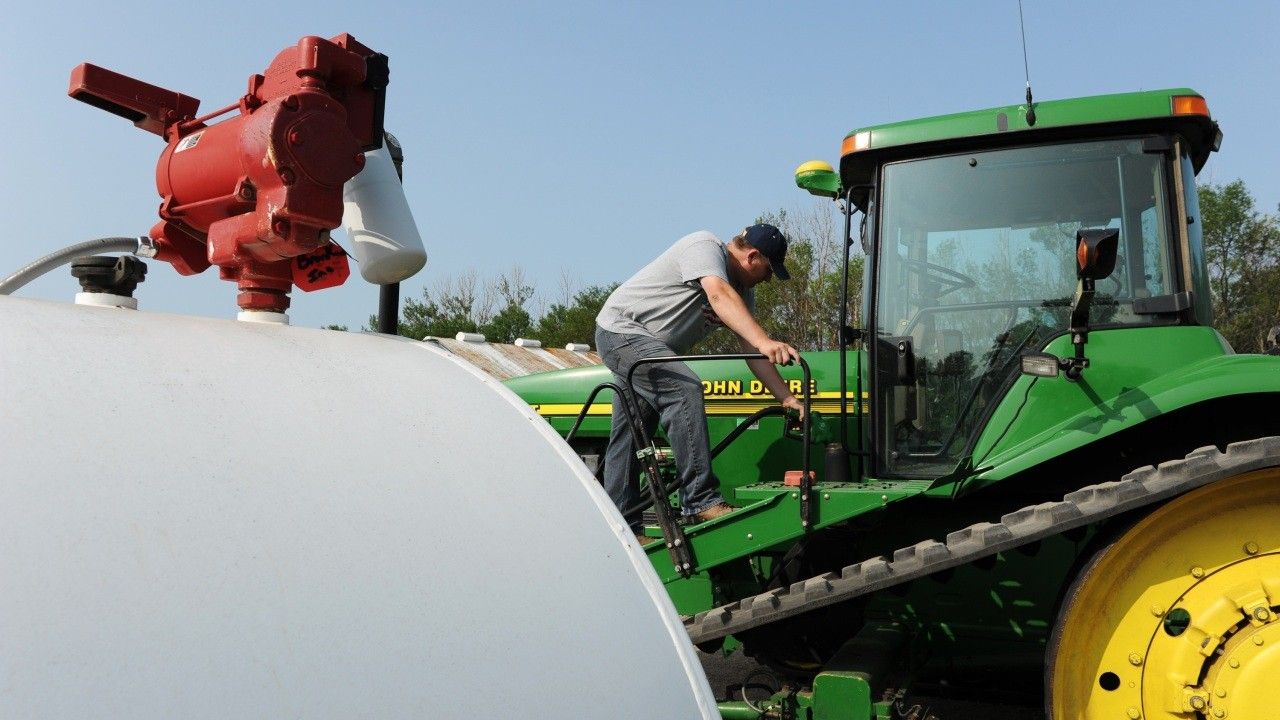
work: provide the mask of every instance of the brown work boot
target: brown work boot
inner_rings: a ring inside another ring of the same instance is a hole
[[[726,502],[721,502],[695,514],[694,517],[698,522],[705,522],[728,514],[738,509],[738,508]]]

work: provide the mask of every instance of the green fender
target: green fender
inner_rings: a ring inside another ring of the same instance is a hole
[[[1158,416],[1216,398],[1255,393],[1280,393],[1280,356],[1234,354],[1216,331],[1202,326],[1092,332],[1085,351],[1092,364],[1078,383],[1061,376],[1055,378],[1019,377],[997,407],[971,455],[974,473],[964,482],[968,491],[1010,476]],[[1058,337],[1046,350],[1062,357],[1073,352],[1068,338]]]

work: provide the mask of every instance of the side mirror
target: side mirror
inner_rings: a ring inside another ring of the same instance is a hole
[[[1115,268],[1119,235],[1119,230],[1114,228],[1098,229],[1079,229],[1076,234],[1077,242],[1076,252],[1078,283],[1072,307],[1070,331],[1075,352],[1074,357],[1066,359],[1065,374],[1069,380],[1078,380],[1089,363],[1084,354],[1084,346],[1088,340],[1090,307],[1095,293],[1095,282],[1109,276]]]
[[[830,164],[824,161],[814,160],[802,164],[795,170],[795,181],[797,186],[816,196],[832,198],[839,196],[840,184],[839,178]]]
[[[1089,361],[1083,351],[1088,339],[1090,306],[1094,298],[1096,281],[1107,278],[1114,270],[1117,259],[1119,230],[1114,228],[1080,229],[1076,232],[1077,288],[1072,305],[1069,330],[1074,348],[1074,357],[1061,358],[1045,353],[1025,353],[1021,359],[1021,369],[1023,374],[1042,377],[1056,377],[1060,368],[1069,380],[1076,381],[1082,377],[1083,370],[1089,367]]]
[[[1077,271],[1079,279],[1094,281],[1104,279],[1114,271],[1117,257],[1119,230],[1112,228],[1102,229],[1079,229],[1076,234],[1077,244]]]

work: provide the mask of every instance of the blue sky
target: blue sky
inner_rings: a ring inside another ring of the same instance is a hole
[[[405,188],[429,252],[428,266],[401,291],[409,297],[469,270],[489,279],[519,266],[540,292],[530,309],[558,298],[564,278],[577,287],[622,280],[684,233],[706,228],[726,238],[765,210],[806,208],[813,203],[791,183],[794,167],[807,159],[836,160],[842,136],[853,127],[1021,102],[1024,80],[1016,0],[960,2],[726,2],[564,3],[475,2],[251,3],[234,10],[121,0],[110,3],[21,3],[7,11],[0,89],[9,104],[0,121],[7,143],[0,178],[5,274],[46,252],[95,236],[144,234],[156,221],[155,163],[163,147],[159,138],[65,96],[70,69],[85,60],[201,99],[204,112],[236,101],[249,77],[302,35],[348,33],[391,58],[386,124],[406,148]],[[1201,181],[1245,180],[1265,212],[1280,203],[1280,49],[1280,3],[1166,0],[1160,3],[1024,0],[1031,77],[1037,100],[1183,86],[1201,91],[1224,130],[1225,144],[1201,174]],[[155,261],[138,295],[145,310],[234,317],[235,288],[211,271],[190,279]],[[377,307],[377,291],[354,273],[344,287],[312,293],[293,292],[292,323],[308,327],[340,322],[357,329]],[[67,272],[58,272],[18,292],[27,297],[69,299],[77,288]]]

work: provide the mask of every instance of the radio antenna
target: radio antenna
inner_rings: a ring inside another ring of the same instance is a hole
[[[1033,103],[1032,89],[1029,77],[1029,65],[1027,59],[1027,53],[1025,33],[1025,26],[1023,18],[1022,0],[1018,0],[1019,17],[1024,61],[1024,71],[1026,82],[1026,102],[1027,106],[1026,121],[1029,126],[1034,126],[1036,119]]]

